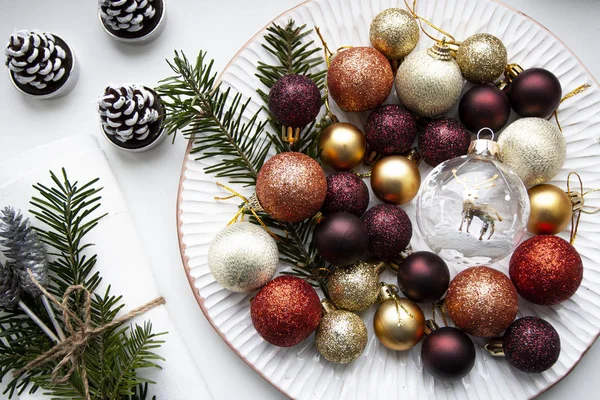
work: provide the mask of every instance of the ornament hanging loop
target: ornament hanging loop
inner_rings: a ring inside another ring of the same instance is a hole
[[[407,0],[403,0],[408,10],[419,23],[421,31],[428,37],[436,42],[446,42],[446,37],[449,38],[448,43],[451,44],[460,44],[451,34],[424,18],[420,16],[416,13],[417,1],[418,0],[414,0],[411,8]],[[441,40],[431,35],[425,30],[423,26],[423,22],[430,26],[432,28],[440,33],[445,36]]]
[[[331,63],[331,57],[332,57],[334,53],[330,50],[321,32],[319,27],[315,26],[314,29],[322,43],[327,67],[329,68]]]
[[[495,139],[495,135],[494,131],[491,128],[487,127],[483,127],[485,128],[481,128],[477,133],[477,139],[480,140],[481,138],[481,133],[488,130],[491,135],[491,139],[488,139],[493,141]]]
[[[584,92],[586,90],[592,86],[589,84],[583,84],[566,94],[560,101],[559,106],[566,100],[579,94]],[[553,113],[552,115],[554,116],[555,120],[560,131],[562,132],[562,128],[558,118],[558,107]]]
[[[581,176],[576,172],[570,172],[567,179],[567,194],[571,201],[573,209],[571,230],[570,237],[570,243],[573,244],[576,238],[581,216],[582,213],[589,214],[594,214],[600,212],[600,208],[584,209],[585,205],[584,197],[590,193],[600,191],[600,188],[594,189],[584,192],[583,182]],[[576,176],[579,182],[579,191],[575,191],[571,190],[571,176]]]

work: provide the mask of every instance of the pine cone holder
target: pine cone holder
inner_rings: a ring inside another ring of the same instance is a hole
[[[129,32],[125,30],[116,30],[106,23],[103,18],[100,8],[98,10],[98,16],[101,25],[107,34],[116,40],[129,43],[138,44],[142,44],[147,43],[157,38],[164,29],[166,22],[166,4],[165,0],[153,0],[152,4],[155,9],[155,15],[144,23],[143,28],[135,32]]]

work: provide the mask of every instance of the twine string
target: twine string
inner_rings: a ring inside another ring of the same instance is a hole
[[[420,16],[416,12],[417,0],[413,0],[413,4],[411,8],[407,0],[403,0],[408,10],[413,16],[414,18],[418,20],[421,31],[428,37],[437,42],[441,42],[445,38],[439,39],[431,35],[427,32],[423,26],[423,22],[435,30],[446,36],[449,40],[447,41],[450,43],[457,43],[457,42],[453,35],[452,35],[446,31],[430,22],[430,21]]]
[[[574,89],[565,95],[560,101],[559,106],[566,100],[579,94],[584,92],[586,90],[592,86],[589,84],[583,84]],[[554,116],[555,120],[560,131],[562,132],[562,128],[558,118],[558,113],[559,109],[557,106],[557,108],[553,113],[552,115]]]
[[[589,214],[594,214],[600,212],[600,207],[597,207],[589,209],[584,209],[584,198],[587,194],[600,191],[600,188],[592,189],[585,192],[581,176],[576,172],[570,172],[567,179],[567,194],[571,200],[573,205],[573,210],[571,222],[570,244],[574,243],[576,238],[582,213]],[[576,177],[579,183],[579,191],[571,191],[571,179],[572,175]]]

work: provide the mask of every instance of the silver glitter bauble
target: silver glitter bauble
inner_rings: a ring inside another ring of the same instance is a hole
[[[397,94],[401,102],[406,108],[420,116],[427,117],[434,117],[445,113],[458,101],[463,87],[463,80],[460,68],[450,54],[450,47],[440,42],[430,49],[412,53],[403,61],[397,72],[395,82]]]
[[[373,47],[382,53],[389,59],[393,60],[402,58],[408,55],[417,45],[419,38],[419,27],[416,20],[408,11],[397,8],[389,8],[379,13],[373,20],[370,25],[370,40]]]
[[[327,287],[330,298],[338,308],[350,311],[361,311],[366,309],[376,301],[379,288],[379,277],[376,269],[377,263],[360,261],[346,267],[336,267],[328,278],[327,283]]]
[[[216,281],[228,290],[239,292],[250,292],[265,285],[275,274],[278,263],[278,251],[276,242],[262,227],[246,222],[239,222],[228,226],[219,232],[212,241],[208,253],[208,261],[209,267]]]
[[[492,82],[503,74],[507,63],[507,51],[504,45],[500,39],[488,33],[479,33],[469,37],[460,45],[456,59],[459,66],[465,79],[471,82],[480,84]]]
[[[566,159],[566,144],[563,134],[556,125],[544,119],[531,117],[519,119],[508,126],[501,134],[498,140],[500,147],[500,158],[502,162],[516,173],[527,187],[537,185],[549,181],[558,174]]]

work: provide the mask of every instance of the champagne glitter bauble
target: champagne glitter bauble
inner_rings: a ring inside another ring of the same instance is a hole
[[[515,121],[502,132],[498,140],[501,149],[500,158],[503,163],[514,171],[528,187],[549,181],[556,176],[564,164],[566,157],[566,142],[563,134],[554,123],[541,118],[524,118]]]
[[[450,273],[447,265],[442,258],[434,253],[425,251],[418,251],[411,254],[399,265],[397,273],[399,288],[406,297],[416,302],[433,302],[439,300],[444,294],[448,288],[450,277]]]
[[[514,320],[518,311],[518,295],[510,279],[500,271],[483,266],[469,268],[459,273],[450,283],[444,303],[448,313],[457,327],[474,336],[489,337],[496,336],[506,329]]]
[[[336,310],[331,304],[324,300],[323,305],[325,311],[315,335],[315,343],[318,352],[329,361],[334,363],[343,364],[349,363],[357,359],[363,352],[366,346],[368,337],[367,330],[365,325],[359,316],[351,312],[342,310]]]
[[[250,311],[252,322],[258,334],[271,344],[282,347],[292,347],[308,337],[319,325],[322,314],[321,304],[318,296],[313,287],[301,278],[290,276],[279,276],[265,285],[251,301]]]
[[[434,167],[443,162],[459,156],[466,155],[471,142],[471,138],[469,133],[463,124],[456,120],[451,118],[443,118],[431,121],[429,121],[419,136],[418,141],[418,149],[423,158],[426,163]]]
[[[399,207],[388,204],[380,204],[372,207],[363,215],[362,220],[364,221],[369,237],[369,250],[377,259],[385,261],[391,260],[398,256],[409,244],[412,237],[412,224],[406,212]]]
[[[433,48],[412,53],[403,61],[397,72],[395,80],[397,94],[400,101],[406,108],[420,116],[427,117],[434,117],[448,112],[459,99],[463,85],[463,80],[459,66],[451,56],[449,46],[437,43]]]
[[[520,117],[534,117],[545,118],[551,115],[558,107],[560,103],[562,95],[562,90],[561,85],[557,77],[551,72],[542,68],[531,68],[517,74],[513,79],[509,87],[508,96],[512,108]]]
[[[208,264],[211,272],[217,282],[227,289],[236,292],[249,292],[259,288],[266,284],[275,274],[279,259],[278,249],[275,240],[261,227],[248,222],[239,222],[228,226],[221,230],[212,241],[208,251]]]
[[[583,275],[583,264],[580,256],[574,247],[562,238],[551,235],[540,235],[531,238],[519,245],[510,259],[509,270],[510,277],[520,295],[527,300],[535,304],[549,306],[558,304],[571,298],[580,286]]]
[[[355,174],[350,172],[339,172],[331,175],[327,176],[327,194],[321,210],[325,216],[338,212],[347,212],[355,215],[361,217],[368,207],[369,201],[369,192],[367,186],[362,179]]]
[[[362,160],[366,150],[366,142],[365,135],[353,124],[341,122],[337,122],[326,128],[320,135],[318,145],[320,159],[326,164],[336,170],[348,170],[352,168]]]
[[[384,156],[388,155],[404,153],[410,149],[418,133],[416,119],[410,112],[397,105],[387,104],[379,107],[370,114],[365,125],[365,135],[370,149]]]
[[[356,312],[365,310],[369,307],[376,301],[379,288],[379,277],[376,268],[378,263],[360,261],[346,267],[336,267],[329,276],[327,282],[327,288],[330,298],[337,308]]]
[[[528,191],[531,209],[529,220],[527,226],[528,231],[536,235],[545,234],[555,234],[565,229],[571,220],[572,214],[572,203],[565,191],[554,185],[548,184],[543,184],[532,187]]]
[[[372,168],[370,180],[371,187],[375,195],[381,200],[390,203],[400,205],[408,203],[417,195],[421,181],[420,173],[416,163],[403,156],[394,155],[381,158]]]
[[[389,8],[379,13],[372,21],[370,27],[370,40],[373,47],[379,51],[389,59],[395,60],[403,58],[409,54],[417,45],[419,38],[419,27],[416,20],[408,11],[397,8]]]
[[[507,360],[512,366],[522,371],[529,373],[539,373],[548,370],[555,364],[559,357],[561,347],[559,334],[551,324],[540,318],[532,316],[528,316],[519,319],[512,323],[506,331],[504,335],[502,347]]]
[[[281,124],[288,127],[301,128],[310,123],[317,117],[321,107],[321,94],[316,84],[309,77],[302,75],[290,74],[278,79],[269,92],[268,106],[270,111]]]
[[[342,111],[351,112],[358,112],[372,109],[384,103],[390,93],[394,80],[394,76],[389,62],[383,54],[370,47],[355,47],[339,52],[332,61],[327,74],[327,82],[330,95]]]
[[[456,59],[464,78],[470,82],[483,84],[492,82],[502,75],[507,64],[507,51],[504,45],[500,39],[488,33],[479,33],[469,37],[462,42],[457,52]]]
[[[261,206],[267,214],[282,222],[298,222],[313,216],[321,207],[325,199],[327,190],[326,177],[321,167],[315,160],[304,154],[296,152],[284,152],[274,156],[265,163],[258,174],[256,184],[256,195]]]
[[[476,352],[474,344],[468,335],[459,329],[452,327],[445,327],[437,328],[428,333],[423,342],[421,349],[421,356],[424,366],[429,372],[438,377],[444,379],[456,379],[461,378],[469,373],[475,364]],[[428,328],[432,321],[427,321]]]

